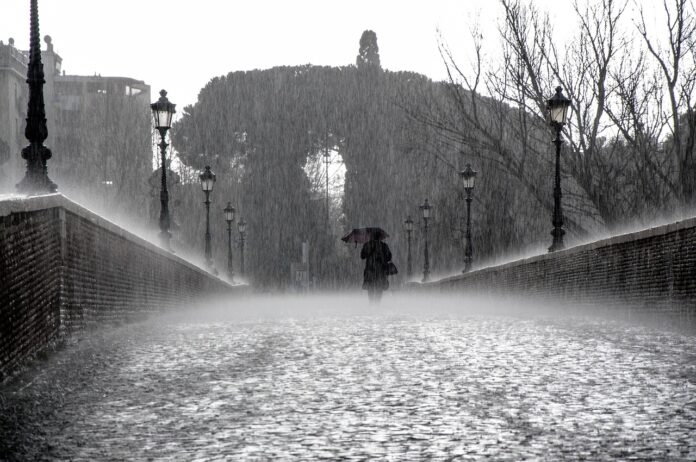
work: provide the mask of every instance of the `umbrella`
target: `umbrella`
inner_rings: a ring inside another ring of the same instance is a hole
[[[349,233],[340,239],[347,243],[365,243],[371,240],[372,236],[376,236],[378,240],[384,240],[390,236],[381,228],[377,227],[368,227],[364,228],[355,228]]]

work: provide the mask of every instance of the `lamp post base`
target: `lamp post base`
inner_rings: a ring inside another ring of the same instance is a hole
[[[52,182],[47,176],[33,175],[27,174],[23,180],[15,186],[20,194],[24,194],[31,196],[55,193],[57,192],[57,185]]]
[[[560,244],[553,244],[548,248],[548,252],[550,253],[563,250],[565,249],[565,247],[562,243]]]
[[[27,160],[27,167],[25,176],[16,186],[18,192],[22,194],[33,195],[37,195],[48,194],[57,192],[57,185],[50,180],[47,173],[45,160],[41,160],[41,156],[50,157],[50,150],[42,146],[37,147],[32,144],[23,150],[22,154]]]
[[[551,233],[553,237],[552,245],[548,248],[548,252],[553,252],[562,250],[566,249],[564,244],[563,239],[565,232],[562,228],[555,228]]]
[[[214,261],[211,259],[206,259],[206,267],[210,273],[216,275],[216,276],[219,274],[217,270],[214,266]]]
[[[170,232],[165,230],[164,230],[159,233],[160,243],[161,241],[161,247],[168,251],[172,253],[174,253],[174,251],[172,250],[170,241],[172,236]]]

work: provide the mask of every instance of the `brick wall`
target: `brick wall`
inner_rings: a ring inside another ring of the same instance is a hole
[[[446,291],[462,291],[493,292],[505,294],[520,294],[545,298],[567,298],[580,302],[605,304],[615,302],[639,308],[672,307],[696,315],[696,218],[607,239],[549,254],[545,254],[444,279],[425,285],[430,288]]]
[[[18,213],[0,218],[0,376],[23,358],[35,352],[38,346],[45,345],[58,334],[60,323],[59,293],[61,280],[60,241],[57,231],[57,209]]]
[[[195,266],[124,230],[57,194],[31,198],[0,201],[0,380],[23,360],[60,336],[93,324],[135,319],[176,304],[187,304],[202,296],[233,290],[231,286]]]

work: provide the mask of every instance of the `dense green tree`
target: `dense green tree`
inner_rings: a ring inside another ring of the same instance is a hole
[[[378,69],[381,68],[379,52],[379,48],[377,42],[377,36],[375,32],[371,30],[365,30],[360,38],[359,47],[359,52],[356,59],[356,65],[359,69],[370,68],[374,68]]]
[[[459,269],[462,263],[464,208],[457,170],[474,157],[462,153],[463,145],[447,143],[435,129],[410,118],[403,108],[403,100],[421,95],[425,104],[449,104],[445,87],[415,73],[382,71],[370,72],[352,66],[340,68],[301,66],[233,73],[211,80],[173,129],[174,144],[183,162],[197,171],[208,163],[219,176],[213,198],[222,208],[230,199],[249,223],[246,268],[257,285],[280,288],[290,281],[290,262],[300,261],[302,240],[310,243],[310,270],[325,287],[359,284],[362,264],[354,247],[342,244],[330,230],[337,227],[344,232],[359,226],[383,226],[389,233],[397,265],[405,272],[406,249],[403,222],[408,215],[419,221],[418,205],[427,197],[435,207],[431,231],[432,266],[436,273]],[[523,194],[519,182],[509,179],[491,162],[477,164],[482,173],[476,194],[474,225],[487,228],[474,233],[476,254],[480,259],[499,257],[545,237],[538,226],[539,206]],[[326,149],[336,149],[346,168],[343,196],[343,213],[327,231],[323,183],[316,190],[306,173],[307,164],[322,156]],[[202,247],[202,219],[182,223],[182,237]],[[200,190],[190,189],[191,199],[184,199],[182,207],[191,206],[190,217],[202,213]],[[414,266],[419,268],[422,251],[421,229],[414,234]],[[218,238],[215,242],[218,256],[225,257],[225,239]],[[225,227],[218,216],[215,230]]]

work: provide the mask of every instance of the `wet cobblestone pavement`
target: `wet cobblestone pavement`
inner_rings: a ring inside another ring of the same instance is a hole
[[[595,318],[524,316],[509,314],[484,315],[440,299],[438,309],[405,308],[405,299],[389,298],[379,307],[368,307],[361,298],[337,302],[318,297],[304,300],[261,299],[235,306],[168,315],[147,322],[94,331],[36,362],[25,373],[0,388],[0,446],[6,459],[121,460],[125,459],[224,460],[293,459],[492,460],[602,460],[696,460],[696,337]],[[423,307],[435,301],[414,303]]]

